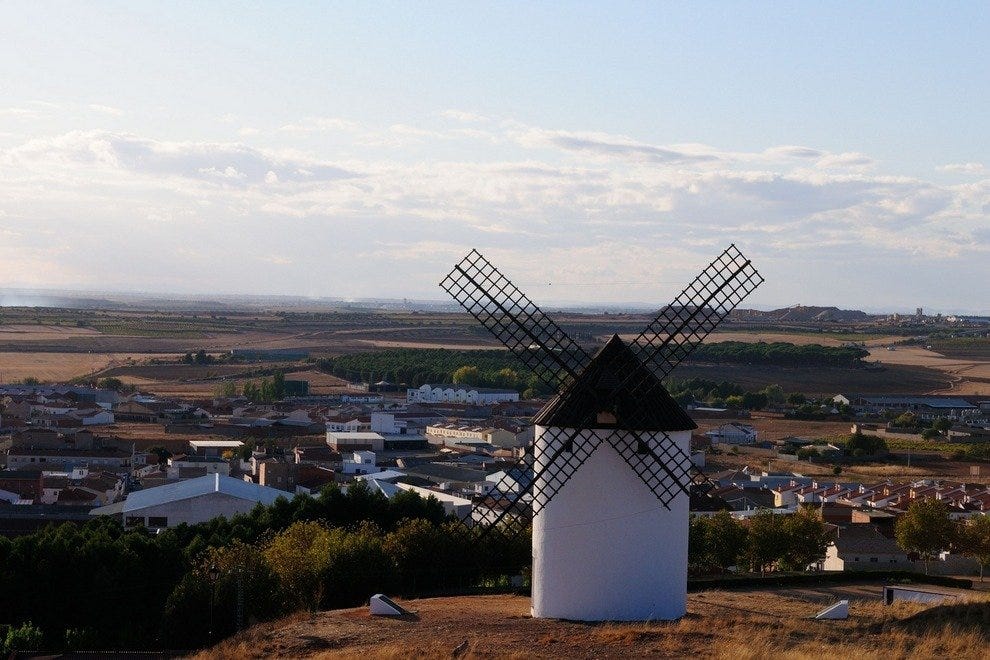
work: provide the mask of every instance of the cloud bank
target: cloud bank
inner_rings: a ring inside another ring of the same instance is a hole
[[[769,281],[760,294],[767,304],[824,303],[882,305],[877,289],[891,307],[921,305],[980,311],[990,305],[979,282],[988,281],[990,182],[982,165],[971,163],[942,166],[941,176],[960,180],[946,183],[892,175],[866,153],[833,153],[805,145],[769,145],[760,151],[738,152],[700,144],[652,144],[627,136],[546,128],[450,109],[429,125],[395,124],[380,128],[341,118],[300,118],[268,130],[253,127],[234,142],[170,141],[125,132],[82,130],[24,140],[0,150],[0,276],[11,285],[75,286],[201,292],[213,290],[316,295],[441,297],[434,284],[451,260],[475,246],[526,281],[545,287],[555,279],[581,288],[534,291],[534,296],[611,301],[662,301],[722,247],[733,241],[762,264]],[[332,135],[335,147],[309,145],[311,137]],[[94,112],[113,117],[115,109],[91,106]]]

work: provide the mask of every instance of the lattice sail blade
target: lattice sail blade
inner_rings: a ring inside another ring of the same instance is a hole
[[[507,537],[511,537],[524,533],[532,520],[533,480],[533,457],[529,453],[511,467],[507,468],[504,475],[482,496],[473,502],[470,524],[481,529],[480,537],[496,531]]]
[[[659,378],[663,379],[701,343],[728,315],[734,308],[763,282],[763,278],[752,264],[734,245],[730,246],[714,260],[668,305],[661,310],[657,316],[632,343],[631,347],[641,359],[651,364]]]
[[[587,429],[566,429],[554,427],[546,429],[536,441],[537,451],[534,462],[534,491],[532,503],[532,511],[534,516],[538,514],[562,488],[598,447],[603,440],[595,432]]]
[[[490,530],[497,530],[505,536],[520,534],[526,530],[530,522],[564,486],[571,477],[603,441],[594,431],[553,428],[547,429],[538,441],[541,448],[540,454],[533,456],[527,455],[512,467],[506,469],[505,473],[491,488],[485,497],[475,502],[472,512],[473,523],[487,527],[482,534]]]
[[[558,390],[573,380],[590,360],[590,356],[548,316],[476,250],[472,250],[441,282],[440,286],[450,294],[461,306],[484,326],[546,384]]]
[[[666,433],[660,432],[659,437],[635,432],[620,432],[611,437],[611,443],[616,450],[653,493],[664,507],[669,509],[672,501],[682,494],[690,495],[690,489],[694,482],[695,469],[689,455],[680,448]]]

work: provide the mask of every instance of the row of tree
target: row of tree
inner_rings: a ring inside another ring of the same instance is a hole
[[[395,349],[318,359],[316,363],[318,369],[345,379],[372,383],[384,380],[416,387],[426,383],[453,382],[482,387],[493,387],[518,390],[525,398],[550,394],[551,390],[531,371],[509,352],[497,350],[401,349]]]
[[[909,552],[916,553],[925,561],[926,573],[928,572],[928,562],[936,558],[942,551],[949,550],[974,558],[980,563],[980,578],[982,582],[985,568],[990,565],[990,516],[986,515],[975,516],[967,520],[955,521],[951,519],[948,505],[944,501],[933,499],[924,499],[912,503],[907,512],[899,518],[895,524],[895,536],[899,545]]]
[[[14,539],[0,538],[0,623],[16,627],[29,623],[42,632],[45,649],[65,648],[69,629],[76,644],[102,649],[192,648],[208,642],[208,612],[211,598],[216,600],[216,630],[226,634],[235,629],[237,589],[254,588],[243,599],[242,623],[268,618],[301,606],[336,607],[357,605],[373,591],[413,592],[474,583],[508,572],[517,573],[529,562],[529,538],[507,539],[498,534],[488,535],[483,543],[472,543],[463,525],[451,524],[437,500],[404,491],[389,499],[358,481],[343,492],[333,484],[316,497],[302,495],[254,508],[251,513],[191,526],[183,525],[153,535],[142,528],[125,529],[116,521],[102,517],[81,525],[67,523]],[[316,591],[306,591],[284,566],[292,566],[301,538],[312,538],[318,553]],[[283,536],[295,523],[314,523],[317,527],[304,527]],[[215,564],[218,572],[212,583],[206,578]]]
[[[838,347],[828,347],[817,344],[799,345],[782,342],[767,343],[763,342],[752,343],[732,341],[701,344],[696,347],[689,359],[697,362],[738,363],[786,366],[847,367],[860,367],[863,359],[869,355],[869,351],[863,348],[850,346]]]
[[[263,378],[259,381],[248,381],[239,389],[236,382],[225,380],[217,385],[215,392],[218,397],[232,397],[242,395],[252,402],[259,403],[269,403],[282,400],[285,396],[285,380],[284,373],[279,371],[274,374],[269,378]]]
[[[763,573],[775,570],[804,571],[808,566],[824,559],[830,537],[820,517],[813,511],[804,510],[792,515],[781,515],[763,511],[750,518],[746,524],[736,520],[727,512],[723,511],[711,517],[693,517],[690,522],[689,543],[689,567],[692,572],[700,574],[723,573],[731,567]]]
[[[269,378],[263,378],[260,382],[250,381],[246,382],[243,386],[242,395],[252,402],[258,402],[269,403],[282,400],[285,396],[285,380],[283,372],[278,372]]]
[[[539,381],[512,353],[498,350],[401,349],[390,349],[317,360],[317,368],[342,378],[370,383],[385,380],[417,387],[428,382],[449,382],[457,372],[466,369],[462,376],[469,385],[511,387],[524,391],[531,388],[538,393],[543,393]],[[785,343],[749,343],[732,341],[698,345],[690,357],[691,361],[725,363],[744,363],[789,366],[854,367],[869,353],[857,347],[828,347],[817,345],[797,345]],[[746,394],[741,388],[696,382],[687,388],[700,400]],[[761,403],[775,402],[772,396],[783,392],[773,392]],[[702,392],[696,391],[702,387],[708,387]]]
[[[185,364],[196,365],[206,365],[213,364],[218,361],[216,357],[206,352],[204,348],[194,352],[186,352],[181,359],[181,362]]]

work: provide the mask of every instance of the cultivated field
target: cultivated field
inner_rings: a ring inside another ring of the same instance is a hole
[[[979,592],[972,595],[975,604],[931,607],[901,603],[885,607],[880,601],[880,585],[847,586],[796,589],[713,591],[690,594],[687,617],[672,623],[592,624],[529,617],[530,598],[518,596],[479,596],[415,600],[402,603],[416,615],[400,619],[369,616],[366,608],[297,615],[274,623],[260,624],[195,657],[202,659],[289,657],[392,658],[597,658],[601,657],[808,658],[830,657],[872,659],[929,658],[985,659],[990,638],[990,603]],[[819,609],[840,599],[850,599],[850,618],[843,621],[809,621]]]
[[[899,365],[924,368],[939,371],[947,375],[950,381],[947,387],[937,389],[940,393],[957,394],[981,394],[990,395],[990,362],[986,359],[970,359],[950,358],[919,346],[898,346],[895,350],[871,349],[870,359],[878,360],[887,365]]]
[[[109,367],[143,361],[151,357],[147,354],[117,353],[97,353],[19,352],[0,352],[0,383],[18,381],[32,377],[44,382],[64,382],[103,370]]]
[[[12,381],[30,377],[52,381],[88,376],[99,370],[146,389],[160,386],[179,396],[196,397],[213,392],[215,377],[248,378],[252,369],[277,368],[282,365],[251,364],[243,372],[216,365],[208,375],[187,374],[177,366],[170,371],[158,365],[134,365],[152,359],[174,361],[176,355],[201,349],[217,354],[236,349],[302,349],[314,356],[330,356],[387,348],[501,348],[486,330],[466,314],[335,310],[292,312],[253,309],[194,312],[151,310],[91,310],[32,308],[3,308],[0,324],[0,380]],[[918,347],[898,346],[894,352],[881,349],[904,338],[881,332],[853,333],[753,329],[734,322],[729,329],[712,334],[706,341],[779,342],[836,346],[856,340],[873,349],[872,359],[883,361],[885,369],[795,368],[733,364],[684,364],[673,374],[679,378],[701,377],[716,381],[729,380],[755,391],[775,382],[788,391],[827,395],[845,391],[877,392],[927,392],[990,393],[990,358],[985,357],[988,340],[976,338],[942,340],[962,357],[950,358]],[[580,342],[593,343],[616,331],[631,338],[651,320],[647,315],[592,315],[555,314],[562,326]]]

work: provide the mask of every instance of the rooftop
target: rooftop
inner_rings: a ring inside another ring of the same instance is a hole
[[[269,506],[279,497],[286,497],[286,492],[218,474],[213,474],[187,480],[132,492],[127,497],[120,508],[123,513],[159,505],[193,498],[212,493],[220,493],[237,498],[259,502]],[[94,516],[115,512],[106,510],[110,507],[101,507],[93,511]]]

